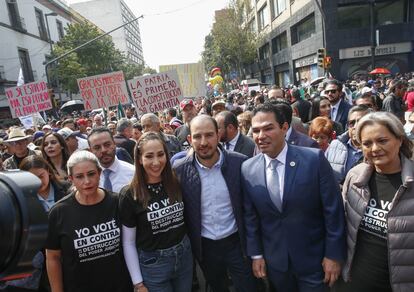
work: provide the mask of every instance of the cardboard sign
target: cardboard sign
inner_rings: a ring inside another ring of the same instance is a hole
[[[206,97],[206,86],[204,66],[203,63],[189,63],[187,64],[183,64],[163,65],[159,66],[159,71],[164,72],[174,70],[176,70],[182,87],[183,95],[186,98],[191,98]]]
[[[26,116],[43,111],[48,110],[53,108],[52,103],[49,96],[48,91],[47,83],[44,81],[38,81],[40,82],[35,82],[24,84],[21,86],[14,87],[5,89],[5,93],[9,103],[10,110],[14,119],[19,117]]]
[[[119,103],[124,104],[129,102],[128,94],[125,82],[123,71],[118,71],[105,74],[98,75],[77,79],[77,81],[81,96],[84,101],[85,110],[90,110],[102,108],[107,108],[111,106],[115,106]]]
[[[128,81],[128,84],[134,103],[139,114],[142,114],[150,112],[157,112],[177,106],[184,97],[183,96],[182,91],[176,70],[156,74],[138,77]]]

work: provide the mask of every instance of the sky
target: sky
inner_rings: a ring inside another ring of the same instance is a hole
[[[124,1],[136,16],[144,14],[144,18],[139,20],[139,22],[144,59],[145,63],[152,68],[158,70],[159,65],[163,65],[189,63],[194,63],[200,61],[204,43],[205,36],[210,32],[214,19],[214,11],[225,8],[229,2],[228,0],[124,0]],[[77,0],[67,0],[68,3],[85,2]]]

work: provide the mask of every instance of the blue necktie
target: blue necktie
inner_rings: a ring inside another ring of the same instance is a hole
[[[228,150],[230,149],[230,142],[226,142],[225,145],[225,149]]]
[[[108,191],[112,191],[112,184],[110,179],[110,175],[112,172],[113,171],[109,169],[105,169],[103,170],[104,176],[104,189],[106,189]]]

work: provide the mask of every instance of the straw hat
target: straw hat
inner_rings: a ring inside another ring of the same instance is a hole
[[[12,128],[8,136],[8,139],[4,142],[14,142],[27,139],[31,137],[31,135],[26,135],[22,129],[20,128]]]

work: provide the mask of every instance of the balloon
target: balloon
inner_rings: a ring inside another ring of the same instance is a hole
[[[214,85],[219,84],[223,83],[223,79],[220,75],[216,75],[216,76],[209,78],[209,83],[210,81],[211,85],[216,86]]]
[[[221,69],[218,67],[216,67],[212,69],[210,73],[210,76],[213,77],[217,75],[221,75]]]

